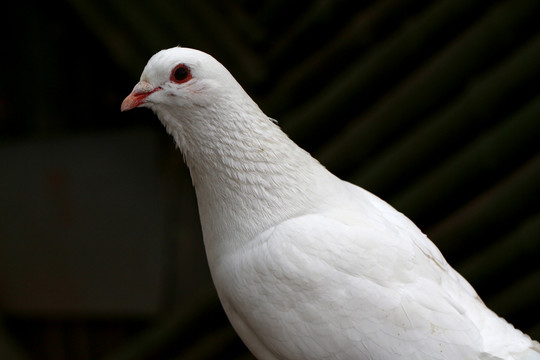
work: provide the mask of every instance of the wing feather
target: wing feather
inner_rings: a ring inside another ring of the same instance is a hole
[[[264,350],[250,349],[262,359],[355,359],[372,357],[376,359],[498,359],[486,352],[479,324],[486,321],[505,330],[510,326],[487,309],[467,281],[451,268],[435,245],[408,219],[381,200],[359,188],[353,187],[351,196],[344,197],[337,207],[324,204],[321,208],[288,220],[260,234],[245,247],[223,263],[216,276],[226,277],[228,288],[218,290],[224,306],[241,337],[249,337],[251,343]]]

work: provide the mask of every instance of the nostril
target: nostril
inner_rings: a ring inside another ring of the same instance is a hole
[[[133,90],[134,95],[135,94],[148,94],[153,92],[157,90],[159,88],[155,88],[151,83],[144,81],[140,81],[140,82],[136,84]]]

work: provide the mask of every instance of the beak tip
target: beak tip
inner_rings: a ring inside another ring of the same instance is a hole
[[[136,96],[136,95],[132,93],[126,97],[123,101],[120,108],[121,112],[124,112],[135,108],[141,105],[143,101],[140,96]]]
[[[141,106],[145,103],[146,98],[153,93],[161,89],[161,87],[152,87],[152,85],[145,81],[141,81],[136,85],[134,89],[123,101],[121,105],[121,112],[127,111]]]
[[[124,112],[132,109],[133,108],[129,106],[131,105],[126,102],[127,98],[122,102],[120,110],[122,112]]]

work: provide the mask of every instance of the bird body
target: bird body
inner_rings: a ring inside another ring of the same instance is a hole
[[[407,218],[378,197],[333,175],[308,153],[291,141],[270,118],[265,115],[224,67],[212,57],[200,51],[178,47],[159,52],[150,59],[138,83],[122,105],[122,111],[141,106],[152,108],[181,149],[190,171],[197,196],[205,246],[212,277],[222,304],[234,328],[253,354],[260,360],[327,359],[477,359],[540,360],[540,345],[488,309],[467,281],[450,266],[433,243]]]

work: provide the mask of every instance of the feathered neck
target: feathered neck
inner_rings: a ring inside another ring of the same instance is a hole
[[[252,100],[248,98],[241,102],[222,101],[200,109],[194,107],[182,117],[172,111],[162,111],[157,114],[178,143],[189,168],[196,191],[206,248],[211,258],[213,249],[219,253],[232,248],[230,242],[243,246],[257,235],[284,220],[310,211],[319,197],[321,184],[334,177],[305,151],[292,142],[258,107]],[[223,249],[220,244],[224,242],[229,242]]]

